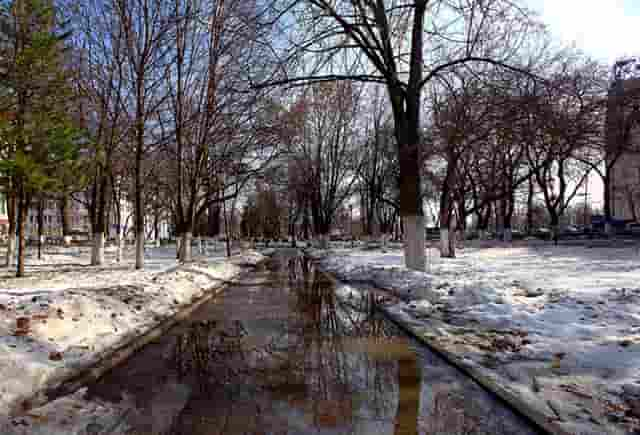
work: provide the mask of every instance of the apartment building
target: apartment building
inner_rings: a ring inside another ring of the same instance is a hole
[[[631,221],[640,221],[640,78],[630,78],[615,82],[609,93],[607,128],[607,160],[616,159],[610,174],[610,193],[612,214],[614,218]]]

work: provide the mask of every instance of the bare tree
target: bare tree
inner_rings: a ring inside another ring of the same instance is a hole
[[[293,143],[290,155],[300,169],[301,184],[296,187],[303,190],[313,219],[314,233],[319,237],[321,245],[326,246],[331,226],[338,210],[352,193],[355,185],[356,175],[361,161],[356,151],[356,143],[355,125],[358,108],[358,90],[354,90],[349,82],[319,84],[311,86],[300,98],[296,104],[300,134],[297,141]]]
[[[173,61],[171,48],[166,44],[166,38],[171,32],[174,24],[170,18],[171,12],[168,2],[163,0],[111,0],[110,7],[116,18],[113,24],[114,33],[122,39],[125,63],[124,72],[126,87],[123,107],[132,123],[130,134],[133,147],[134,163],[136,256],[136,270],[144,267],[144,237],[145,215],[144,201],[145,157],[149,150],[156,142],[155,131],[149,127],[166,97],[162,90],[167,67]]]
[[[167,70],[164,85],[169,99],[158,119],[164,143],[161,159],[167,161],[167,180],[178,233],[181,238],[179,257],[182,261],[191,261],[191,240],[196,222],[215,205],[234,198],[251,177],[268,165],[277,154],[278,114],[265,92],[247,88],[247,70],[255,64],[253,57],[258,54],[255,44],[255,7],[239,0],[218,1],[211,5],[191,0],[173,0],[172,5],[172,19],[176,24],[166,43],[173,54],[174,62]]]
[[[114,4],[92,1],[83,3],[76,20],[79,30],[76,43],[80,50],[79,86],[84,97],[87,121],[92,140],[91,144],[93,180],[90,192],[84,194],[91,219],[93,240],[91,264],[102,265],[104,261],[104,250],[105,238],[108,233],[108,218],[112,207],[119,208],[119,204],[112,205],[114,172],[118,151],[124,152],[123,144],[127,139],[131,126],[125,105],[127,88],[124,30],[123,26],[119,25],[119,15],[113,13]],[[117,240],[118,250],[121,251],[122,235],[118,230]]]

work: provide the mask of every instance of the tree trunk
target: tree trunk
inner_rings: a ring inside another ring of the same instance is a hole
[[[104,263],[105,236],[104,232],[98,232],[94,234],[92,253],[92,265],[103,265]]]
[[[135,267],[138,271],[144,267],[144,242],[145,244],[144,237],[144,231],[136,231],[136,258]]]
[[[102,169],[96,181],[96,189],[92,226],[93,239],[91,261],[91,265],[104,265],[104,253],[105,241],[107,230],[107,213],[108,215],[107,199],[110,195],[109,188],[109,179]]]
[[[412,216],[404,216],[402,219],[404,231],[404,239],[405,263],[406,267],[413,270],[424,271],[426,267],[425,238],[425,218],[421,215],[414,215]]]
[[[10,190],[7,196],[7,214],[9,222],[7,246],[6,257],[6,267],[10,267],[14,262],[15,253],[16,245],[16,221],[17,217],[16,208],[16,195],[14,190]]]
[[[223,201],[223,214],[225,231],[226,245],[226,253],[227,257],[231,257],[232,255],[231,244],[231,231],[229,227],[229,220],[227,215],[226,206],[226,201]]]
[[[416,359],[412,352],[407,352],[407,354],[401,356],[398,362],[397,369],[398,391],[398,407],[394,424],[394,435],[409,435],[418,434],[417,430],[420,411],[421,381]]]
[[[401,146],[399,151],[400,157],[400,201],[401,213],[404,224],[405,236],[404,240],[405,260],[405,264],[407,268],[424,272],[426,265],[424,216],[421,203],[419,161],[417,142],[413,144],[405,144]]]
[[[455,236],[451,233],[455,230],[453,229],[451,211],[446,205],[441,209],[440,218],[440,254],[441,258],[455,258]]]
[[[533,232],[533,205],[534,189],[534,185],[533,178],[529,178],[528,185],[527,208],[527,235],[531,236]]]
[[[18,234],[17,238],[18,250],[17,277],[24,277],[25,273],[26,235],[25,233],[26,227],[26,222],[28,214],[28,206],[29,202],[22,187],[20,187],[17,201],[18,203]]]
[[[63,239],[65,246],[69,246],[71,242],[71,234],[72,230],[71,217],[71,199],[69,193],[65,192],[60,202],[60,207],[62,226],[62,231]]]
[[[412,27],[408,85],[406,89],[401,89],[397,83],[389,83],[388,90],[393,113],[399,165],[400,212],[405,224],[405,264],[408,268],[425,272],[426,264],[424,215],[421,188],[421,180],[420,169],[421,165],[420,150],[421,140],[419,130],[421,126],[420,120],[422,75],[424,64],[423,60],[424,18],[426,7],[426,2],[415,2],[413,12],[413,23]]]
[[[154,234],[155,246],[158,247],[160,246],[160,231],[159,226],[160,212],[157,210],[155,210],[154,217]]]
[[[116,238],[117,247],[116,256],[116,260],[118,263],[122,261],[124,240],[123,229],[121,225],[119,225],[118,228],[118,232]]]
[[[220,234],[220,206],[217,204],[213,204],[209,206],[208,213],[208,237],[214,237]]]
[[[555,245],[559,244],[558,243],[559,237],[559,216],[556,212],[551,212],[551,217],[550,215],[551,220],[552,240],[553,240]]]
[[[184,263],[188,263],[193,261],[192,252],[192,248],[191,244],[193,235],[191,231],[185,231],[182,235],[180,246],[180,261]]]
[[[136,254],[135,269],[139,270],[144,267],[144,246],[145,242],[144,225],[144,211],[142,193],[143,195],[142,188],[142,144],[140,144],[137,152],[138,156],[136,160],[136,178],[135,201],[135,223],[136,245]]]
[[[43,235],[44,213],[44,201],[41,197],[38,200],[38,214],[37,219],[38,231],[37,229],[38,235],[38,249],[37,258],[40,260],[42,257],[42,243]]]
[[[114,204],[116,213],[117,228],[116,241],[117,246],[116,255],[116,260],[118,263],[122,261],[124,246],[124,226],[122,216],[122,211],[120,207],[120,200],[113,200]]]
[[[607,170],[607,174],[603,178],[604,189],[603,194],[604,209],[605,231],[606,234],[612,234],[613,230],[611,223],[612,216],[613,212],[613,208],[611,190],[611,178],[609,174],[609,168],[604,168]]]

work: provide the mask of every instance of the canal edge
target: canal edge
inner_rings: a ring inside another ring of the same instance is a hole
[[[497,397],[503,402],[529,421],[537,428],[550,435],[575,435],[556,424],[556,422],[524,401],[493,379],[473,367],[463,362],[463,358],[445,349],[435,340],[426,335],[420,330],[397,316],[382,305],[376,305],[376,309],[380,312],[389,320],[415,339],[473,380],[487,391]],[[347,282],[339,280],[329,272],[321,270],[322,274],[335,284],[352,285]],[[371,287],[389,294],[389,290],[371,285]],[[318,262],[314,258],[305,254],[311,261]]]
[[[216,280],[219,284],[201,288],[204,294],[171,316],[160,321],[143,332],[132,336],[124,337],[121,343],[104,352],[97,361],[83,367],[79,367],[51,380],[47,385],[28,396],[20,398],[10,408],[10,418],[19,417],[32,409],[42,407],[59,398],[72,394],[87,384],[99,379],[107,372],[124,362],[142,348],[160,337],[177,324],[188,317],[199,308],[219,295],[238,278],[261,266],[270,257],[266,257],[251,266],[245,267],[235,275],[224,281]],[[161,272],[157,275],[172,273],[189,265],[179,265]]]

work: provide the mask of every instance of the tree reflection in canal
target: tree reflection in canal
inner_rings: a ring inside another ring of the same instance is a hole
[[[384,433],[392,433],[394,420],[402,421],[395,430],[399,434],[416,433],[419,399],[420,376],[417,370],[415,355],[404,338],[398,338],[395,328],[372,313],[371,299],[354,302],[337,299],[332,283],[300,257],[289,259],[287,266],[287,309],[270,313],[259,338],[239,320],[218,322],[208,321],[196,322],[177,338],[173,356],[174,363],[182,381],[193,382],[200,386],[197,395],[217,397],[235,405],[229,407],[224,419],[219,414],[218,424],[225,420],[225,431],[236,433],[232,426],[242,421],[245,426],[239,433],[269,426],[274,432],[306,433],[310,427],[335,433],[373,433],[369,426],[374,425]],[[212,433],[210,407],[195,410],[192,405],[175,423],[171,433],[181,433],[180,428],[189,427],[189,433]],[[190,404],[207,402],[206,396],[192,399]],[[200,428],[192,426],[197,419],[204,425]],[[248,406],[247,397],[254,403],[253,407]],[[241,408],[244,418],[237,418]],[[398,403],[398,384],[401,399]],[[185,419],[191,420],[187,426]]]

